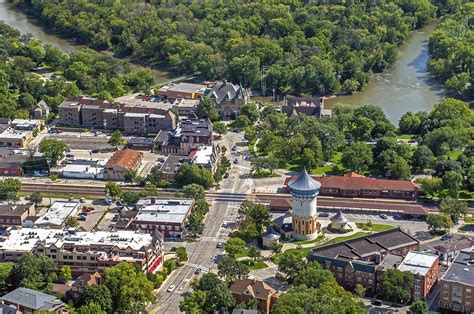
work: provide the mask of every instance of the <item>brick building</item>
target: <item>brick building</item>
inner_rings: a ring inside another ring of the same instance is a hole
[[[59,122],[63,125],[91,127],[112,130],[118,129],[129,135],[138,135],[143,136],[149,134],[156,134],[161,130],[173,130],[176,128],[177,118],[173,112],[158,107],[144,106],[137,104],[111,103],[105,100],[101,100],[79,96],[66,99],[59,107]]]
[[[207,119],[201,119],[193,118],[182,121],[178,126],[175,131],[158,134],[154,141],[156,149],[169,154],[181,154],[188,155],[191,150],[204,146],[212,146],[213,141],[212,132],[213,132],[212,123]]]
[[[28,203],[26,204],[0,204],[0,226],[2,227],[17,226],[21,226],[26,219],[30,216],[34,216],[35,212],[34,203]]]
[[[324,268],[332,271],[338,283],[345,288],[349,290],[353,289],[356,284],[361,284],[370,292],[376,292],[380,291],[380,279],[382,275],[386,270],[396,266],[408,253],[409,251],[419,249],[419,241],[399,229],[393,229],[382,232],[314,249],[308,254],[308,261],[318,261]]]
[[[237,304],[243,303],[247,303],[252,300],[256,300],[257,302],[258,310],[262,313],[268,314],[277,301],[278,299],[278,295],[276,291],[271,287],[267,284],[262,281],[254,279],[240,279],[242,280],[237,280],[230,286],[230,290]]]
[[[217,110],[219,114],[222,118],[227,119],[232,118],[239,114],[240,114],[241,106],[249,102],[251,93],[250,89],[243,88],[241,85],[235,85],[229,82],[218,82],[214,87],[206,89],[205,96],[215,101],[217,105]]]
[[[0,262],[16,262],[22,254],[29,253],[39,256],[47,256],[53,259],[58,268],[66,265],[70,266],[73,273],[79,275],[86,272],[100,272],[121,262],[127,262],[135,264],[144,272],[151,272],[162,265],[163,257],[163,241],[162,236],[159,232],[147,233],[137,233],[133,231],[119,231],[111,232],[101,231],[79,232],[72,230],[29,228],[8,229],[2,236],[0,243]]]
[[[474,309],[473,305],[474,295],[474,251],[473,248],[461,251],[456,256],[454,260],[440,280],[440,289],[439,308],[465,313],[471,313]]]
[[[425,299],[430,294],[431,290],[438,280],[439,258],[437,255],[422,252],[410,251],[405,257],[398,267],[399,271],[408,271],[414,274],[415,278],[415,282],[412,293],[413,300],[417,301],[421,299]]]
[[[190,199],[176,199],[152,197],[142,198],[136,203],[137,211],[130,213],[130,216],[116,224],[115,228],[126,229],[141,230],[147,232],[159,231],[166,238],[173,238],[182,239],[186,237],[185,231],[188,220],[194,205],[194,200]]]
[[[419,186],[411,181],[403,180],[390,180],[370,178],[353,173],[349,173],[342,176],[313,176],[313,178],[319,181],[321,185],[320,195],[327,196],[352,197],[375,198],[415,199],[419,190]],[[290,177],[285,179],[285,187],[288,187],[288,183],[293,179]]]
[[[144,156],[143,152],[138,151],[129,149],[125,149],[123,150],[115,151],[111,158],[107,162],[105,167],[105,173],[107,180],[123,180],[125,172],[131,170],[138,170],[141,165]]]

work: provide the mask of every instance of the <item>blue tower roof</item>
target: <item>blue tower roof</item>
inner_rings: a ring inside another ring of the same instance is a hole
[[[307,172],[305,168],[302,173],[299,174],[297,178],[289,182],[288,186],[290,187],[292,194],[305,195],[309,196],[311,195],[315,195],[319,194],[319,190],[321,186],[321,182],[314,180]]]

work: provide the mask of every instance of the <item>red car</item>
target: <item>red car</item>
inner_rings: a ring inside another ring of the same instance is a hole
[[[82,210],[82,212],[90,212],[94,209],[91,207],[83,207]]]

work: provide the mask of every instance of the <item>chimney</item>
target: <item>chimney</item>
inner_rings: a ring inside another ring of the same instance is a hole
[[[378,251],[375,255],[375,264],[377,265],[381,263],[381,253],[379,252]]]

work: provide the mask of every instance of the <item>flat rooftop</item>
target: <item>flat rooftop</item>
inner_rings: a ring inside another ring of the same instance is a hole
[[[0,168],[17,168],[21,166],[27,159],[29,154],[27,150],[15,149],[0,148]]]
[[[182,92],[191,93],[200,91],[204,92],[207,87],[204,85],[190,83],[186,83],[180,82],[182,83],[166,85],[160,88],[158,92],[164,92],[168,91],[177,92]]]
[[[17,130],[10,127],[9,127],[3,131],[0,135],[0,139],[16,139],[20,140],[25,138],[32,131],[28,130]]]
[[[115,246],[121,249],[126,249],[129,247],[133,250],[138,250],[149,245],[153,242],[153,238],[151,234],[145,233],[137,233],[133,231],[122,230],[118,231],[101,231],[79,232],[71,233],[65,230],[57,229],[24,228],[12,229],[8,231],[8,235],[4,236],[4,241],[0,241],[0,251],[6,251],[29,252],[40,242],[44,242],[45,246],[49,246],[54,244],[59,248],[66,244],[71,244],[79,246]]]
[[[432,266],[434,264],[438,262],[438,256],[436,255],[427,253],[410,251],[406,256],[398,267],[399,271],[408,271],[414,274],[419,274],[425,276],[426,274]]]
[[[200,147],[196,150],[193,150],[190,154],[190,158],[192,158],[193,163],[199,164],[202,165],[206,165],[211,163],[211,158],[213,154],[213,147],[211,146],[202,146],[204,147]]]
[[[180,155],[170,154],[165,160],[161,167],[160,166],[160,171],[164,173],[177,173],[182,163],[186,162],[188,160],[188,156],[182,155]]]
[[[159,198],[141,198],[137,203],[137,207],[139,212],[135,218],[135,221],[140,222],[138,221],[158,222],[181,223],[187,216],[194,202],[192,199],[181,199]]]
[[[46,212],[45,214],[38,219],[35,223],[38,226],[45,225],[57,227],[61,227],[67,217],[74,213],[78,210],[79,206],[79,202],[59,201],[55,201],[52,205]]]
[[[467,285],[474,286],[474,260],[470,258],[470,253],[471,249],[460,251],[456,256],[454,261],[442,277],[442,280],[462,283]]]

